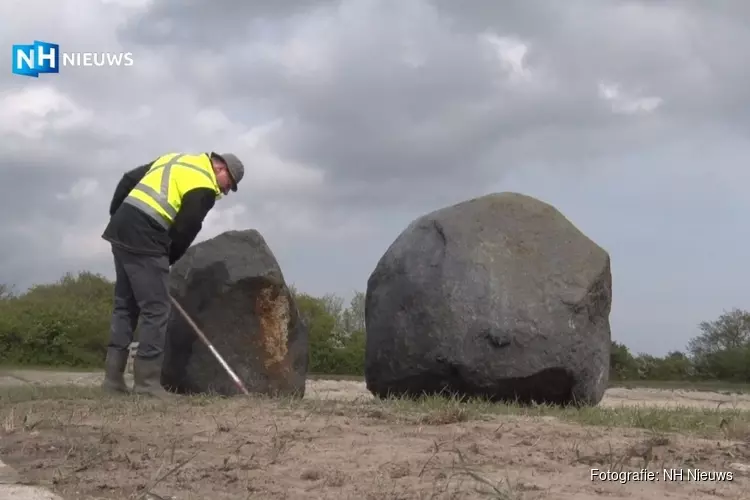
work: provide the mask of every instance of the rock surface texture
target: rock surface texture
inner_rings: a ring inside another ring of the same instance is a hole
[[[304,396],[308,365],[308,334],[275,257],[260,234],[254,230],[226,232],[193,246],[171,269],[170,288],[173,295],[251,392],[276,396],[287,395]],[[161,384],[179,393],[202,393],[213,392],[225,395],[240,394],[239,389],[176,308],[173,306],[167,337]]]
[[[412,222],[385,252],[368,280],[366,299],[366,346],[365,375],[368,389],[377,396],[397,395],[410,397],[444,392],[499,401],[542,402],[559,404],[598,405],[607,387],[611,338],[609,319],[611,304],[610,256],[550,205],[528,196],[515,193],[500,193],[477,198],[427,214]]]

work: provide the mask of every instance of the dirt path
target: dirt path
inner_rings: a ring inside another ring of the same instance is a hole
[[[294,409],[265,401],[230,400],[209,406],[180,402],[170,407],[122,402],[103,409],[101,402],[51,402],[19,405],[11,419],[5,415],[5,431],[0,450],[4,459],[32,481],[50,485],[66,499],[134,498],[148,491],[158,494],[155,498],[233,500],[239,498],[288,499],[466,499],[473,498],[585,500],[604,497],[649,500],[657,498],[739,500],[746,497],[750,482],[737,463],[750,461],[750,448],[744,443],[673,436],[654,436],[642,431],[577,426],[549,418],[498,417],[441,424],[443,415],[407,416],[348,401],[323,410],[303,406]],[[617,480],[619,470],[633,471],[629,480]],[[682,471],[682,478],[666,476],[664,470]],[[702,480],[695,480],[688,474],[697,474],[704,473]]]
[[[436,408],[425,414],[407,414],[375,402],[360,381],[310,380],[306,400],[296,403],[232,399],[207,404],[186,397],[172,403],[136,402],[128,399],[64,401],[34,401],[0,408],[0,456],[32,482],[48,486],[67,500],[149,498],[233,500],[237,498],[362,500],[494,498],[508,500],[585,500],[602,498],[640,500],[667,498],[675,500],[746,500],[750,482],[750,445],[747,441],[657,434],[635,429],[580,426],[549,417],[536,418],[498,415],[465,420],[457,409]],[[750,408],[750,398],[705,392],[613,389],[608,391],[602,406],[630,405],[715,407],[719,404]],[[98,384],[101,375],[23,371],[4,374],[0,384]]]
[[[628,389],[624,388],[613,388],[608,390],[600,404],[605,407],[618,407],[623,405],[636,406],[680,407],[716,408],[720,407],[750,410],[750,394],[722,394],[714,392],[641,388]],[[307,389],[307,397],[325,399],[354,400],[364,400],[373,398],[363,382],[355,381],[330,380],[313,380],[308,382]]]
[[[639,388],[628,389],[624,388],[612,388],[607,391],[600,405],[607,407],[631,406],[686,407],[707,408],[714,409],[718,407],[750,410],[750,394],[722,394],[717,392]],[[38,385],[66,385],[71,384],[87,386],[100,384],[102,374],[94,372],[59,372],[39,370],[5,370],[0,373],[0,386],[14,386],[27,384]],[[308,380],[306,388],[306,398],[346,400],[368,400],[373,398],[366,388],[364,382],[344,380]]]

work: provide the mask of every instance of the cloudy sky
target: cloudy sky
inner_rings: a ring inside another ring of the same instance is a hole
[[[2,64],[10,68],[11,43],[58,42],[62,51],[133,52],[134,66],[117,68],[63,68],[59,74],[32,79],[0,71],[0,225],[0,280],[21,288],[58,279],[64,272],[85,269],[114,276],[108,245],[100,239],[112,191],[123,172],[168,151],[232,151],[243,159],[248,169],[240,191],[218,202],[198,240],[232,229],[256,228],[266,237],[288,280],[309,293],[347,295],[365,288],[367,278],[385,249],[412,219],[437,208],[490,192],[519,191],[551,203],[611,254],[614,288],[612,316],[613,337],[637,352],[660,354],[683,348],[701,320],[710,320],[732,307],[750,308],[748,278],[750,154],[750,4],[743,0],[695,1],[568,0],[564,1],[334,0],[221,2],[173,0],[6,0],[0,4]]]

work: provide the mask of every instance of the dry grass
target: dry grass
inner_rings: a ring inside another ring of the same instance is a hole
[[[308,399],[189,397],[167,403],[130,397],[107,397],[94,387],[0,387],[0,456],[32,481],[48,485],[67,498],[159,499],[320,498],[409,499],[413,498],[578,499],[628,493],[629,498],[654,498],[668,494],[673,498],[743,498],[749,485],[744,475],[736,471],[734,481],[678,484],[654,483],[644,491],[641,485],[591,482],[591,468],[614,471],[695,467],[711,471],[730,470],[733,463],[750,463],[750,412],[723,406],[712,409],[639,407],[573,409],[544,406],[527,407],[443,398],[339,401]]]

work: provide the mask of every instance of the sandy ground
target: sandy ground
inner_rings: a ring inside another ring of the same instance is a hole
[[[676,408],[681,407],[690,407],[714,409],[719,407],[750,410],[750,394],[722,394],[715,392],[637,388],[632,389],[618,388],[612,388],[607,391],[600,405],[604,407],[637,406],[652,406]],[[313,380],[308,382],[306,390],[306,397],[321,399],[356,400],[366,400],[373,399],[363,382],[334,380]]]
[[[464,419],[458,408],[437,408],[429,414],[406,414],[373,400],[360,381],[311,380],[305,402],[234,399],[210,402],[183,398],[176,402],[164,403],[119,398],[96,401],[39,401],[0,407],[0,456],[31,482],[47,485],[66,499],[289,499],[466,499],[471,498],[588,500],[592,499],[747,499],[750,481],[750,445],[745,440],[718,438],[708,440],[678,435],[659,435],[642,430],[579,426],[548,417],[489,416],[478,419]],[[750,396],[730,396],[717,393],[647,389],[611,389],[601,406],[641,405],[750,408]],[[97,384],[101,375],[39,372],[6,373],[0,384]],[[664,470],[676,470],[671,479]],[[624,481],[621,472],[632,473]]]
[[[607,391],[600,405],[606,407],[618,407],[623,405],[636,406],[683,407],[695,407],[713,409],[720,407],[750,410],[750,394],[721,394],[717,392],[639,388],[630,389],[620,388],[612,388]],[[100,383],[103,374],[87,372],[83,373],[27,370],[0,371],[0,386],[35,385],[96,385]],[[315,399],[330,399],[352,401],[364,401],[373,399],[363,382],[343,380],[308,380],[305,397]],[[132,384],[132,377],[127,375],[128,382]]]

